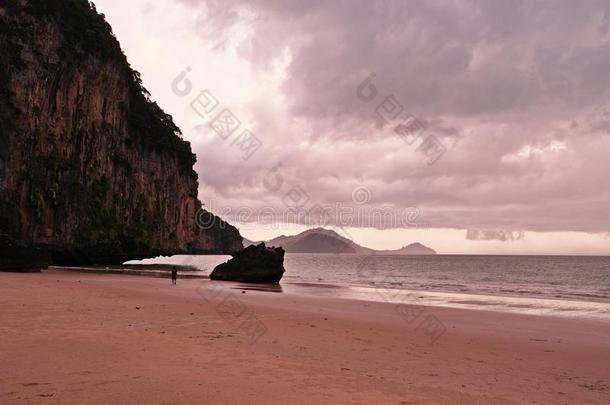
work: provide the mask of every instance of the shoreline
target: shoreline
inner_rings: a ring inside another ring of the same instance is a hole
[[[275,292],[316,297],[334,297],[342,299],[351,299],[369,302],[386,302],[390,304],[408,303],[427,306],[457,308],[473,310],[483,310],[504,313],[514,313],[563,317],[587,317],[610,322],[610,300],[589,300],[560,297],[500,294],[443,290],[374,287],[370,286],[354,286],[315,282],[284,281],[274,288]],[[136,264],[122,268],[80,267],[51,267],[41,272],[67,272],[122,275],[163,278],[169,277],[168,271],[150,269],[135,270]],[[208,275],[200,274],[196,271],[186,271],[179,272],[179,279],[209,280]],[[228,282],[228,286],[237,289],[259,289],[270,290],[268,286]]]
[[[467,403],[574,403],[607,404],[610,400],[610,323],[589,319],[550,317],[439,307],[422,309],[416,306],[401,310],[389,303],[244,290],[208,280],[180,280],[175,288],[160,278],[56,271],[33,274],[0,273],[0,320],[3,366],[0,372],[0,402],[50,403],[245,403],[323,403],[444,404]],[[442,323],[443,329],[434,328],[430,316]]]

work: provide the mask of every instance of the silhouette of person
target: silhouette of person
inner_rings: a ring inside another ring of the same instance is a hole
[[[174,265],[171,271],[172,285],[176,285],[177,277],[177,269]]]

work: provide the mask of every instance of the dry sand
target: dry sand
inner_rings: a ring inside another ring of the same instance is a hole
[[[432,344],[431,334],[397,314],[396,305],[339,299],[326,299],[283,293],[233,290],[206,280],[180,280],[174,288],[167,279],[51,271],[38,274],[0,274],[0,403],[89,404],[388,404],[505,404],[526,403],[579,404],[610,404],[610,323],[590,320],[546,317],[441,308],[425,309],[444,323],[447,331]]]

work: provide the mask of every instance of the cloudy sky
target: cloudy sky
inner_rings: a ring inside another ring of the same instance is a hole
[[[610,89],[610,1],[462,0],[333,1],[95,0],[98,10],[106,15],[130,61],[159,105],[172,115],[197,154],[201,199],[209,208],[237,225],[244,236],[256,240],[297,232],[319,224],[332,228],[372,248],[397,248],[418,240],[443,253],[491,253],[610,254]]]

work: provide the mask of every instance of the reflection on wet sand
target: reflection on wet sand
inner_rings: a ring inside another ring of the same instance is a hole
[[[236,286],[230,288],[238,290],[259,291],[265,292],[282,293],[283,291],[282,286],[278,284],[239,284]]]

